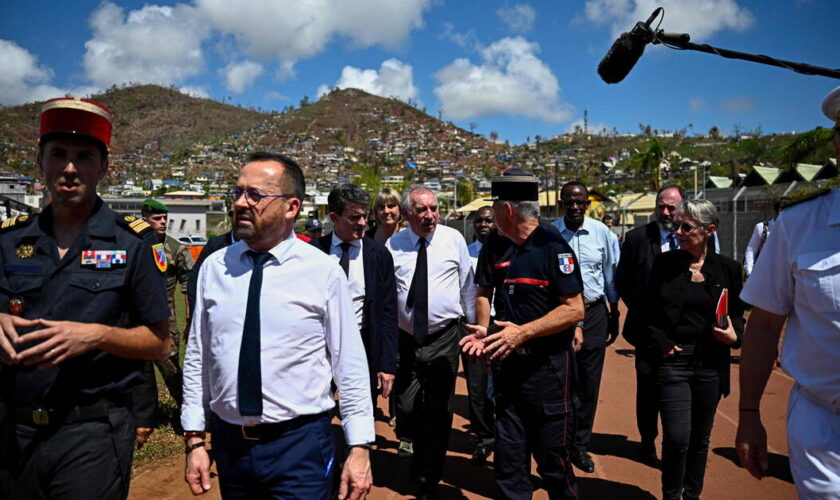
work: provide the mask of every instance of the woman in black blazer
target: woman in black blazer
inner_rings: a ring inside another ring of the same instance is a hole
[[[663,499],[699,499],[702,489],[710,435],[719,398],[729,394],[729,375],[730,349],[740,347],[744,327],[743,304],[739,299],[742,283],[742,265],[731,259],[708,250],[708,243],[718,225],[717,211],[709,201],[687,200],[679,209],[676,218],[676,234],[680,249],[658,255],[654,261],[646,301],[646,326],[641,350],[655,373],[663,427],[662,476]],[[725,329],[715,325],[716,306],[724,288],[728,290],[728,316]]]

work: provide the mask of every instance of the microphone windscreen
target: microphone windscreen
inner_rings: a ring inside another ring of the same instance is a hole
[[[602,80],[609,84],[615,84],[623,80],[631,70],[644,52],[645,45],[645,41],[627,32],[621,34],[601,61],[597,70]]]

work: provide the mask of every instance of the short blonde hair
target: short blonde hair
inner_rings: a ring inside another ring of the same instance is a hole
[[[688,217],[697,222],[705,228],[713,224],[717,226],[719,222],[718,213],[713,203],[707,200],[686,200],[679,206],[678,211],[684,211]]]
[[[401,200],[401,196],[398,191],[390,187],[382,187],[374,199],[372,207],[374,212],[374,220],[376,217],[376,212],[389,203],[394,203],[400,206]],[[400,207],[401,211],[402,213],[402,207]]]

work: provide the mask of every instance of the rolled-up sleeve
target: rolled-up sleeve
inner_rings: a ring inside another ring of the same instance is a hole
[[[370,443],[375,440],[375,433],[368,364],[348,289],[348,284],[340,268],[336,266],[337,272],[331,273],[328,283],[328,293],[324,325],[327,345],[330,355],[332,374],[338,388],[342,422],[346,441],[349,446]]]

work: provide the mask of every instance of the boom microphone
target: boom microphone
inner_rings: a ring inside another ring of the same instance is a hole
[[[662,10],[661,6],[653,12],[646,22],[638,22],[631,31],[622,33],[599,64],[597,71],[601,78],[608,84],[615,84],[620,82],[627,76],[644,52],[645,46],[653,40],[653,31],[649,27]]]

